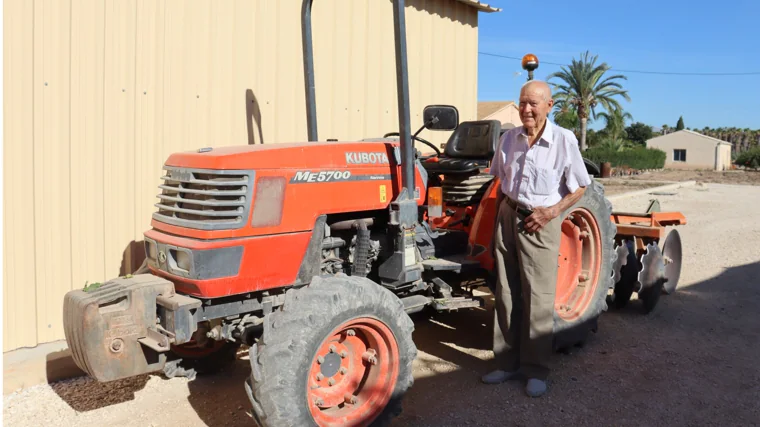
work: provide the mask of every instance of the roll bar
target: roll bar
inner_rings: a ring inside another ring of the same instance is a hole
[[[394,32],[398,111],[399,133],[400,139],[402,174],[402,185],[410,199],[414,199],[414,153],[411,138],[410,112],[409,99],[407,49],[405,25],[405,0],[393,0]],[[318,141],[314,72],[311,15],[313,0],[303,0],[301,16],[304,76],[308,141]]]

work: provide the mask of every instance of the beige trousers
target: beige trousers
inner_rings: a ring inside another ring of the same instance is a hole
[[[555,218],[544,226],[539,232],[531,234],[524,231],[524,217],[507,204],[506,199],[500,204],[494,234],[495,263],[497,270],[497,281],[495,289],[495,302],[493,336],[493,349],[499,368],[508,371],[519,370],[529,378],[546,379],[549,373],[549,359],[552,353],[554,304],[557,277],[559,248],[561,235],[561,218]]]

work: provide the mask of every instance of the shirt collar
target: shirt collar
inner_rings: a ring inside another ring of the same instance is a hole
[[[549,144],[553,144],[553,139],[554,127],[553,123],[547,118],[545,127],[539,140],[542,140]],[[525,132],[525,128],[521,126],[521,131],[520,135],[527,139],[528,135]]]

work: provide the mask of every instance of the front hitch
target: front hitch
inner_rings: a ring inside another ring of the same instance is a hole
[[[148,373],[164,370],[171,345],[178,345],[189,341],[197,327],[192,313],[202,305],[200,300],[175,293],[174,286],[170,281],[150,274],[143,274],[112,279],[94,290],[76,290],[68,292],[64,299],[64,330],[66,339],[76,365],[90,376],[101,382],[111,381]]]

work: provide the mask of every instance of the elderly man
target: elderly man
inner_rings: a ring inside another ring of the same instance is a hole
[[[493,349],[499,369],[482,377],[482,382],[496,384],[519,376],[527,378],[526,393],[536,398],[546,392],[546,382],[549,371],[548,361],[552,352],[554,305],[561,231],[562,213],[578,201],[591,181],[586,171],[575,136],[569,131],[549,122],[546,118],[553,106],[551,91],[546,82],[530,81],[520,90],[519,111],[523,125],[507,131],[503,136],[492,161],[491,174],[500,179],[493,246],[498,280],[495,289],[495,305]]]

